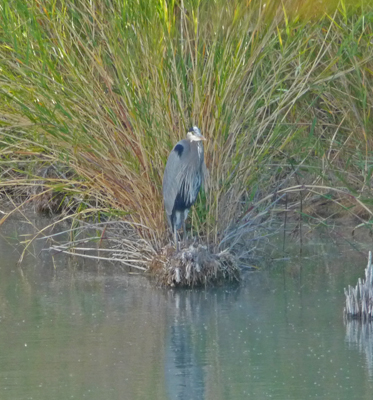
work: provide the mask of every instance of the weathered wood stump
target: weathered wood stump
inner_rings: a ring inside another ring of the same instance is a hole
[[[351,286],[344,290],[346,298],[346,305],[344,312],[347,318],[351,318],[360,319],[364,321],[369,321],[373,319],[373,275],[372,258],[372,254],[373,253],[369,252],[367,269],[366,267],[365,272],[365,280],[360,278],[359,277],[358,282],[355,288]]]

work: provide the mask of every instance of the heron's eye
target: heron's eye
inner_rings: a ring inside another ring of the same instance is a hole
[[[177,144],[174,148],[174,150],[178,155],[180,158],[183,152],[184,148],[181,144]]]

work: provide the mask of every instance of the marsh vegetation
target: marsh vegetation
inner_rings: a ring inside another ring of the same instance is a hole
[[[297,218],[324,225],[335,216],[353,216],[357,225],[370,226],[372,197],[371,188],[373,167],[371,130],[373,49],[372,42],[373,8],[365,2],[302,2],[222,1],[141,1],[125,2],[117,0],[81,1],[38,1],[4,0],[0,6],[0,188],[3,198],[13,202],[15,210],[21,203],[32,202],[43,210],[63,213],[57,218],[72,221],[72,233],[82,220],[91,224],[123,220],[138,240],[139,246],[129,245],[136,257],[158,253],[169,240],[164,219],[161,191],[164,166],[170,150],[192,124],[197,124],[206,138],[205,158],[209,173],[209,182],[191,211],[189,230],[214,251],[230,250],[242,259],[249,257],[256,247],[258,237],[266,236],[278,215],[293,211]],[[104,227],[98,235],[102,240],[107,232]]]

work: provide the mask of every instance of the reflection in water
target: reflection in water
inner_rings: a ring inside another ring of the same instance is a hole
[[[240,286],[201,290],[165,290],[153,287],[146,278],[117,271],[111,266],[81,262],[58,255],[52,259],[49,253],[40,251],[44,244],[39,240],[20,268],[15,264],[20,254],[10,246],[12,239],[28,233],[24,225],[11,223],[0,230],[0,399],[103,399],[209,399],[213,400],[238,399],[349,399],[370,400],[373,388],[372,369],[372,333],[370,325],[363,329],[348,325],[346,342],[346,329],[343,323],[344,288],[364,273],[366,253],[340,253],[342,247],[325,244],[310,246],[302,252],[307,258],[274,266],[270,271],[244,275],[244,281]]]
[[[168,333],[166,337],[166,347],[165,376],[169,399],[177,399],[181,400],[192,399],[204,399],[204,383],[205,377],[201,359],[198,359],[197,352],[195,347],[194,334],[191,323],[198,318],[198,302],[193,302],[194,296],[182,296],[176,291],[174,295],[175,307],[175,312],[173,318],[169,323]]]
[[[365,355],[367,366],[368,371],[371,378],[373,377],[373,322],[363,322],[354,319],[346,321],[346,342],[349,344],[350,348],[358,348],[361,353]]]

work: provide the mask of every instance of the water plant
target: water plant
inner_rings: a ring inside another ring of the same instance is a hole
[[[192,124],[198,125],[206,139],[205,154],[210,180],[191,214],[193,232],[219,251],[242,248],[243,239],[258,237],[254,233],[262,221],[271,221],[274,211],[283,210],[287,192],[286,209],[298,207],[301,192],[304,204],[318,198],[336,198],[346,211],[359,216],[358,207],[365,219],[371,218],[370,186],[373,168],[371,129],[373,51],[372,44],[373,9],[363,2],[351,6],[343,1],[310,12],[310,2],[288,2],[173,0],[150,1],[86,0],[34,1],[4,0],[0,6],[0,186],[4,196],[21,196],[24,201],[44,199],[43,207],[51,204],[66,211],[62,218],[106,220],[124,219],[156,253],[165,244],[166,230],[161,195],[161,184],[165,161],[170,150]]]

